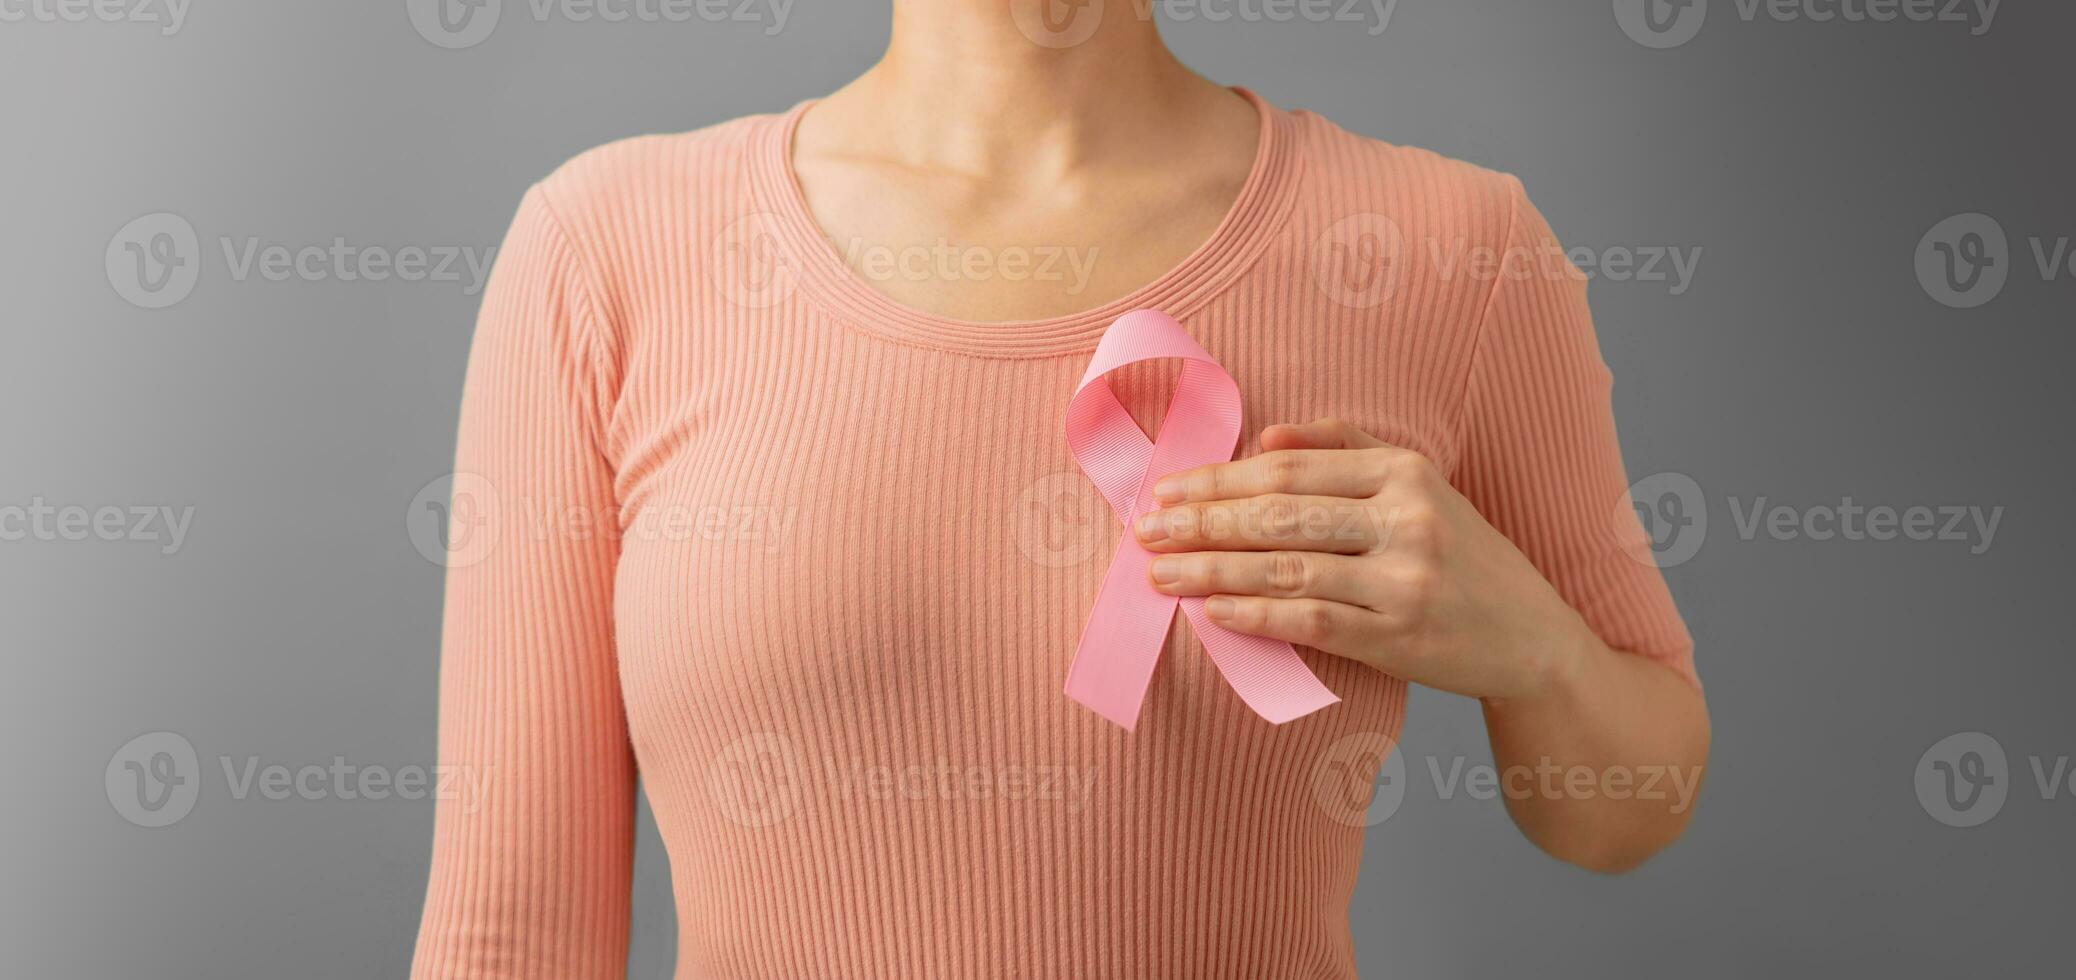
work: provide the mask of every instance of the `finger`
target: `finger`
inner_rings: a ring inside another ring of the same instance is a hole
[[[1206,599],[1206,611],[1213,621],[1232,630],[1312,647],[1322,651],[1356,659],[1377,646],[1376,614],[1352,605],[1314,598],[1274,598],[1219,594]]]
[[[1375,508],[1365,501],[1334,497],[1273,494],[1240,500],[1194,503],[1150,512],[1135,522],[1134,533],[1142,546],[1154,552],[1295,550],[1356,554],[1372,550],[1383,541],[1387,528]]]
[[[1385,461],[1373,454],[1328,450],[1287,450],[1265,453],[1237,461],[1213,464],[1169,475],[1156,483],[1153,498],[1164,506],[1193,501],[1230,500],[1277,493],[1356,498],[1370,496],[1382,487],[1386,474]]]
[[[1149,573],[1156,590],[1177,596],[1202,596],[1232,594],[1284,598],[1315,598],[1367,607],[1377,598],[1370,583],[1375,577],[1363,574],[1362,560],[1348,556],[1300,551],[1268,552],[1203,552],[1157,557]]]
[[[1356,449],[1384,447],[1390,445],[1360,428],[1340,419],[1326,418],[1303,424],[1278,424],[1265,429],[1261,435],[1261,444],[1265,450],[1311,449]]]

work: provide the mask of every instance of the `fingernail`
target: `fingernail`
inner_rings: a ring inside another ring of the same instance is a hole
[[[1185,480],[1171,476],[1159,480],[1153,489],[1153,494],[1156,500],[1164,504],[1170,504],[1179,502],[1185,498],[1186,494]]]
[[[1144,542],[1150,543],[1160,541],[1166,537],[1165,525],[1158,511],[1143,516],[1136,522],[1136,531],[1139,538]]]
[[[1167,585],[1172,585],[1177,583],[1181,580],[1182,572],[1180,560],[1171,558],[1163,558],[1155,560],[1151,567],[1151,575],[1156,584]]]
[[[1223,596],[1210,597],[1206,602],[1205,607],[1207,612],[1213,619],[1224,620],[1230,620],[1235,613],[1236,607],[1234,600]]]

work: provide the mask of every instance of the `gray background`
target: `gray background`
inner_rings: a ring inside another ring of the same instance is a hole
[[[1779,21],[1718,0],[1692,42],[1657,51],[1627,37],[1606,1],[1402,0],[1381,36],[1365,21],[1171,18],[1167,36],[1200,71],[1365,132],[1516,172],[1571,245],[1703,249],[1692,283],[1597,280],[1592,291],[1633,477],[1672,471],[1696,480],[1712,518],[1702,547],[1667,574],[1695,633],[1717,727],[1711,781],[1688,837],[1635,875],[1599,878],[1544,859],[1510,828],[1499,803],[1439,796],[1425,761],[1490,761],[1474,705],[1416,691],[1404,805],[1374,828],[1352,916],[1365,975],[1415,977],[1828,975],[1842,968],[1896,977],[2066,972],[2076,892],[2076,797],[2041,795],[2029,767],[2076,753],[2067,624],[2069,362],[2076,349],[2076,276],[2041,277],[2027,239],[2076,235],[2067,85],[2076,9],[2046,0],[2006,3],[1983,37],[1961,24]],[[0,541],[0,709],[13,792],[4,816],[0,973],[43,978],[374,978],[406,972],[426,874],[433,805],[423,800],[234,797],[218,760],[402,768],[432,763],[440,570],[414,548],[403,518],[416,493],[445,472],[476,297],[461,283],[235,279],[219,243],[493,246],[526,185],[581,149],[626,134],[687,129],[826,92],[874,60],[886,37],[881,4],[801,4],[776,34],[764,23],[536,22],[516,0],[484,43],[448,51],[420,37],[399,0],[351,3],[197,3],[178,32],[138,22],[0,22],[0,277],[0,504],[195,508],[181,548],[128,536]],[[1992,548],[1955,541],[1746,538],[1729,511],[1759,496],[1801,509],[1840,503],[2005,507]],[[2010,233],[2009,284],[1971,311],[1935,303],[1913,269],[1919,239],[1947,216],[1981,211]],[[200,234],[200,282],[177,306],[143,310],[120,295],[103,254],[127,221],[167,210]],[[172,731],[199,752],[199,800],[184,820],[156,830],[129,822],[102,777],[126,740]],[[2002,812],[1972,830],[1945,826],[1913,789],[1928,747],[1970,730],[1991,734],[2009,755]],[[633,975],[668,976],[674,939],[664,856],[644,815]]]

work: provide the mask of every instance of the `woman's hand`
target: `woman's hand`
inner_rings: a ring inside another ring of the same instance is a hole
[[[1496,762],[1512,787],[1515,774],[1563,772],[1564,789],[1507,793],[1506,807],[1523,833],[1548,853],[1586,868],[1610,872],[1630,869],[1677,838],[1687,822],[1708,753],[1711,730],[1700,691],[1667,666],[1608,647],[1513,544],[1490,524],[1420,455],[1385,443],[1340,421],[1266,429],[1263,455],[1166,476],[1154,491],[1164,507],[1141,520],[1137,538],[1158,556],[1150,570],[1157,590],[1206,597],[1211,617],[1234,630],[1287,640],[1357,660],[1405,680],[1481,699]],[[1660,783],[1681,788],[1674,794],[1572,792],[1574,773],[1593,785]]]
[[[1137,522],[1137,539],[1158,556],[1150,571],[1157,590],[1178,596],[1208,596],[1207,610],[1214,620],[1237,631],[1281,639],[1363,662],[1406,680],[1484,700],[1531,698],[1555,687],[1597,641],[1585,623],[1510,541],[1485,521],[1428,460],[1337,420],[1265,429],[1262,455],[1168,475],[1154,487],[1162,508]]]

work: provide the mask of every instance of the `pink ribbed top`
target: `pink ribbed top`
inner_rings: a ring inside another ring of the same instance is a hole
[[[581,155],[526,194],[485,297],[462,408],[442,665],[440,760],[480,772],[486,796],[442,802],[414,977],[591,980],[625,973],[636,776],[650,795],[675,882],[680,977],[1348,977],[1355,971],[1347,908],[1359,866],[1368,783],[1402,720],[1405,684],[1354,662],[1302,651],[1341,704],[1278,728],[1249,712],[1178,623],[1132,735],[1062,696],[1064,672],[1120,528],[1067,453],[1061,419],[1097,337],[1116,315],[1141,306],[1170,312],[1238,379],[1244,401],[1243,457],[1264,425],[1336,415],[1431,457],[1610,643],[1691,672],[1689,641],[1624,501],[1625,482],[1582,280],[1550,265],[1551,234],[1511,177],[1349,134],[1315,115],[1276,110],[1250,94],[1263,116],[1254,172],[1216,233],[1176,269],[1128,296],[1076,316],[1016,323],[967,323],[906,309],[850,269],[817,230],[790,169],[790,135],[805,106],[688,133],[626,140]],[[1112,378],[1141,423],[1157,427],[1170,375],[1149,365]]]

